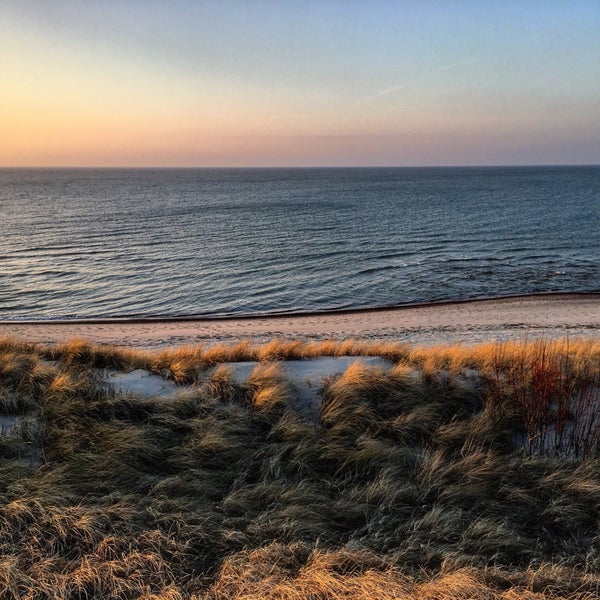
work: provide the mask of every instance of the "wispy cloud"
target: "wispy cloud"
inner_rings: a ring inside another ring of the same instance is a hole
[[[411,84],[407,83],[397,83],[386,88],[359,101],[357,104],[361,105],[366,104],[376,99],[390,94],[403,88],[410,87]]]
[[[356,105],[362,105],[367,104],[375,100],[403,89],[408,89],[429,81],[433,79],[438,73],[463,66],[462,62],[461,64],[448,64],[440,66],[429,72],[424,76],[408,81],[401,82],[393,84],[358,101]],[[473,62],[482,62],[477,60]]]

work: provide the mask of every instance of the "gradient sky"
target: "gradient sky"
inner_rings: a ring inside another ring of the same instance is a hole
[[[600,1],[459,1],[242,1],[0,0],[0,166],[184,166],[586,164],[600,163]]]

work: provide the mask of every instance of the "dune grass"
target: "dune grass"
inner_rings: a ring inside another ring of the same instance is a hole
[[[40,425],[35,434],[20,431],[0,439],[0,599],[144,598],[149,599],[317,598],[496,599],[590,599],[600,597],[600,430],[597,422],[600,363],[600,342],[537,342],[467,347],[411,348],[403,344],[374,344],[360,341],[308,343],[276,340],[268,344],[185,348],[154,353],[95,346],[79,340],[52,348],[1,340],[0,345],[0,414],[31,417]],[[353,364],[339,377],[326,379],[315,421],[293,411],[293,392],[278,361],[323,356],[383,356],[393,363],[389,370]],[[173,400],[116,393],[104,384],[100,373],[106,368],[146,369],[194,387]],[[226,364],[208,372],[216,364],[245,360],[259,361],[246,383],[235,382]]]

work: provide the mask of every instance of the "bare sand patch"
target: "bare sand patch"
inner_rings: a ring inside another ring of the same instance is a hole
[[[150,397],[172,397],[183,391],[184,388],[176,386],[176,384],[159,376],[142,369],[138,369],[133,371],[125,373],[110,370],[104,380],[108,384],[116,391],[126,394],[137,394]]]

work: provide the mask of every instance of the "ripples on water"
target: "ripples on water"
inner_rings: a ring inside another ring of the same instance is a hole
[[[0,170],[0,206],[3,218],[0,243],[0,319],[117,316],[213,315],[332,309],[546,291],[600,291],[600,167],[539,168],[366,169]]]

